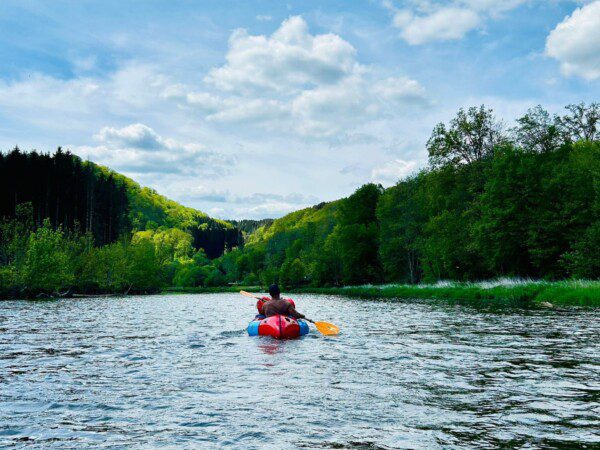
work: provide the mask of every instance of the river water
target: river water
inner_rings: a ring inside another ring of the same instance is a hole
[[[285,341],[247,336],[245,328],[255,311],[251,300],[232,293],[50,301],[0,301],[0,447],[45,449],[122,448],[359,449],[426,448],[600,448],[600,310],[494,309],[434,302],[375,301],[323,296],[296,296],[297,307],[315,320],[331,321],[342,328],[342,335],[328,339],[314,330],[301,340]]]

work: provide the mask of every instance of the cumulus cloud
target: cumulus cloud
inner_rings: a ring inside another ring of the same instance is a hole
[[[546,54],[560,62],[562,72],[568,76],[575,75],[590,80],[600,79],[600,1],[595,1],[575,10],[571,15],[566,17],[548,36],[546,42]]]
[[[265,89],[276,91],[287,91],[309,85],[320,85],[326,83],[334,83],[353,71],[355,64],[355,50],[351,44],[334,34],[327,34],[312,36],[305,21],[298,15],[284,21],[279,28],[270,36],[259,35],[253,36],[243,29],[236,30],[229,39],[229,50],[226,57],[227,63],[220,67],[212,69],[205,78],[206,82],[226,91],[246,92]]]
[[[97,127],[98,117],[108,113],[125,116],[147,111],[161,102],[158,94],[165,89],[167,78],[157,73],[151,65],[128,63],[104,77],[94,77],[84,76],[68,79],[58,78],[39,73],[31,73],[26,77],[8,81],[0,80],[0,100],[3,115],[19,121],[26,117],[27,123],[57,131],[64,131],[72,135],[74,129],[84,129],[89,132],[90,123]]]
[[[448,0],[444,1],[418,0],[410,0],[404,4],[404,8],[398,8],[392,0],[384,1],[384,6],[393,13],[393,25],[400,30],[400,36],[411,45],[420,45],[436,41],[445,41],[462,39],[469,32],[483,26],[488,18],[497,18],[503,13],[513,9],[524,3],[527,0]]]
[[[147,150],[159,150],[167,148],[167,144],[154,130],[143,124],[137,123],[119,129],[111,127],[103,127],[93,138],[99,141],[108,143],[117,146],[122,146],[130,148],[137,148]]]
[[[230,38],[226,64],[211,70],[205,78],[204,91],[180,85],[166,86],[162,96],[175,99],[199,112],[212,122],[257,125],[300,136],[343,140],[343,134],[357,134],[357,129],[367,121],[379,119],[386,115],[403,113],[409,108],[419,108],[429,104],[424,87],[414,80],[404,76],[380,77],[373,69],[360,64],[356,57],[356,51],[351,44],[335,34],[312,35],[303,17],[295,16],[286,20],[270,35],[250,35],[246,30],[236,30]]]
[[[136,123],[121,128],[103,127],[93,138],[100,143],[96,146],[76,146],[72,150],[81,156],[123,172],[141,174],[179,174],[213,176],[219,176],[227,174],[235,163],[235,157],[208,150],[204,146],[194,143],[182,143],[175,140],[162,137],[151,128],[141,123]]]
[[[8,116],[12,115],[16,117],[29,113],[27,116],[30,122],[36,125],[43,125],[54,122],[55,118],[52,112],[60,111],[64,118],[73,119],[71,126],[85,116],[91,113],[94,105],[101,99],[102,88],[93,78],[80,78],[68,80],[62,80],[41,74],[34,73],[26,79],[22,80],[6,81],[0,80],[0,103],[3,107],[3,115]]]

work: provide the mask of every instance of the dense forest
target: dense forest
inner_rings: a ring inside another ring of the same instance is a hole
[[[567,105],[565,114],[552,116],[540,106],[530,110],[509,128],[484,106],[461,109],[450,123],[436,125],[427,144],[430,166],[386,189],[374,184],[365,184],[349,197],[297,211],[276,220],[227,222],[215,220],[200,212],[171,201],[121,175],[60,150],[51,156],[16,150],[0,156],[1,203],[0,244],[0,296],[14,296],[63,291],[92,292],[155,291],[165,286],[193,287],[238,284],[263,286],[276,281],[287,287],[349,285],[392,282],[415,283],[446,279],[466,281],[508,276],[550,279],[577,278],[600,279],[600,104]]]
[[[194,248],[204,250],[211,259],[221,256],[224,252],[241,244],[242,233],[230,223],[214,219],[199,211],[181,205],[160,195],[150,188],[143,188],[132,180],[107,168],[87,162],[59,148],[54,155],[35,152],[23,152],[16,148],[7,154],[0,153],[0,218],[15,218],[18,205],[30,203],[33,209],[33,218],[35,226],[41,226],[45,219],[49,219],[54,228],[61,226],[62,230],[90,232],[96,244],[101,246],[137,231],[164,228],[178,228],[192,234]]]
[[[222,275],[210,261],[243,244],[243,232],[227,222],[211,218],[201,212],[168,199],[122,175],[58,149],[53,155],[35,152],[24,152],[16,148],[0,157],[0,296],[26,295],[59,290],[85,292],[153,291],[167,284],[179,283],[190,284],[189,277],[211,284],[222,284]]]
[[[115,241],[122,235],[131,232],[131,225],[128,213],[129,204],[125,185],[114,178],[113,174],[100,171],[93,165],[84,162],[59,148],[55,155],[41,154],[34,152],[25,153],[16,148],[7,155],[0,153],[0,218],[15,218],[18,205],[31,203],[33,224],[40,227],[47,218],[55,228],[59,226],[69,230],[79,229],[92,234],[97,244],[102,245]]]
[[[509,129],[483,106],[461,110],[450,123],[436,126],[427,144],[429,167],[385,190],[380,186],[368,183],[347,198],[295,212],[259,229],[250,236],[244,248],[236,249],[220,258],[219,265],[229,280],[246,284],[279,282],[289,287],[308,284],[317,286],[393,282],[414,283],[444,279],[457,280],[478,280],[502,276],[560,279],[570,277],[595,279],[600,277],[600,104],[567,106],[565,115],[553,117],[541,107],[532,108]]]

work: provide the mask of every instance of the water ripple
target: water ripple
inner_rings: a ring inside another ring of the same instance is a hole
[[[297,307],[311,317],[341,325],[344,334],[328,339],[315,332],[300,340],[283,342],[247,336],[244,330],[253,313],[253,305],[232,294],[138,297],[50,302],[0,302],[0,447],[55,448],[242,448],[386,449],[405,448],[595,448],[600,447],[600,311],[580,309],[551,310],[478,308],[423,301],[412,302],[362,301],[336,297],[298,296]]]

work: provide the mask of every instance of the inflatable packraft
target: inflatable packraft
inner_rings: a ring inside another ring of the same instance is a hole
[[[249,336],[270,336],[276,339],[293,339],[308,334],[309,330],[308,324],[304,321],[295,319],[291,317],[279,315],[272,316],[268,318],[261,314],[262,310],[262,305],[269,299],[265,298],[258,301],[256,305],[259,313],[252,322],[249,323],[247,329]],[[293,300],[288,300],[295,307]]]

